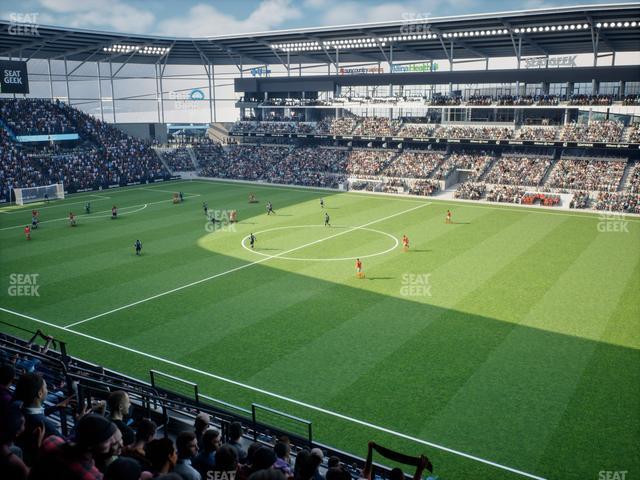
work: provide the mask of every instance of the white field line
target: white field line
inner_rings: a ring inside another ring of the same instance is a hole
[[[253,262],[243,264],[239,266],[201,279],[160,293],[117,308],[87,318],[64,326],[68,328],[129,308],[190,287],[211,280],[230,274],[235,272],[288,254],[319,243],[331,239],[341,236],[356,230],[364,228],[369,226],[429,205],[427,202],[420,205],[367,223],[359,226],[356,226],[340,232],[279,253],[272,256],[262,258]]]
[[[417,203],[422,203],[427,199],[421,200],[418,198],[412,199],[411,196],[403,195],[410,198],[399,198],[399,195],[390,194],[382,195],[376,195],[369,192],[344,191],[322,187],[312,187],[302,188],[284,185],[283,184],[259,183],[248,181],[234,181],[227,179],[217,179],[213,178],[209,180],[200,178],[193,180],[184,180],[185,182],[196,183],[207,185],[216,184],[232,185],[238,187],[242,187],[251,190],[257,188],[262,188],[289,191],[293,191],[318,194],[319,193],[326,194],[325,198],[328,196],[348,194],[347,195],[357,194],[361,196],[367,196],[368,198],[382,200],[393,200],[402,202]]]
[[[107,217],[111,215],[111,209],[95,212],[92,214],[81,214],[75,215],[79,218],[81,217],[85,219],[99,218],[103,218]],[[137,212],[142,210],[146,208],[149,204],[139,204],[141,205],[136,205],[124,207],[121,209],[127,209],[136,207],[140,207],[135,210],[119,213],[119,215],[124,215]],[[60,221],[69,219],[68,215],[67,217],[62,217],[39,222],[41,224]],[[0,229],[1,231],[23,227],[22,223],[21,225],[6,227]],[[109,215],[95,215],[101,213],[107,213],[108,211]]]
[[[93,336],[64,327],[1,307],[1,311],[39,323],[54,328],[60,329],[79,336],[160,362],[239,387],[290,403],[307,409],[321,413],[394,436],[421,444],[465,458],[528,478],[535,480],[545,480],[544,478],[504,465],[444,446],[405,434],[336,412],[256,387],[246,384],[167,359]]]
[[[400,202],[422,203],[428,199],[430,203],[450,204],[462,207],[466,205],[476,208],[507,211],[526,211],[530,213],[574,217],[586,219],[592,219],[611,214],[621,214],[616,212],[589,210],[576,210],[576,214],[555,210],[546,209],[542,207],[514,204],[500,204],[500,206],[491,206],[486,202],[458,199],[445,199],[431,196],[426,197],[404,194],[381,193],[361,191],[343,191],[332,189],[316,189],[312,187],[305,189],[284,186],[278,184],[252,183],[248,181],[233,182],[225,179],[215,179],[209,180],[200,179],[196,180],[183,180],[195,183],[207,184],[218,183],[254,188],[266,188],[314,193],[324,193],[328,195],[344,195],[365,197],[373,199],[401,201]],[[637,214],[622,213],[621,216],[625,221],[640,222]]]
[[[59,203],[59,204],[41,207],[36,208],[38,211],[53,208],[65,207],[68,205],[83,204],[88,203],[85,201],[76,201],[78,202]],[[8,214],[10,215],[23,213],[28,212],[34,208],[27,206],[18,209],[14,209],[9,211],[0,211],[2,213]],[[110,199],[111,197],[93,194],[89,197],[96,197],[100,199]],[[35,206],[41,202],[38,202],[31,205]]]
[[[169,193],[173,194],[179,192],[179,190],[172,190],[174,191],[152,188],[144,187],[139,189],[143,190],[156,192]],[[183,192],[184,195],[197,196],[201,196],[202,194],[191,193],[187,192]]]
[[[143,188],[144,185],[150,185],[148,184],[126,186],[110,189],[94,190],[69,194],[66,198],[81,198],[96,197],[102,199],[109,199],[113,197],[98,194],[93,192],[99,192],[113,194],[131,192]],[[2,210],[11,204],[0,204],[0,213],[10,214],[23,212],[32,210],[30,206],[25,206],[8,211]],[[47,207],[41,207],[37,209],[39,210],[47,208],[51,208],[79,203],[86,203],[86,200],[72,203],[64,203],[64,199],[63,203],[51,205]],[[182,182],[179,180],[173,180],[162,183],[167,185]],[[200,196],[200,194],[193,194],[193,196]],[[38,204],[43,202],[35,202]],[[52,200],[55,202],[58,200]]]
[[[137,207],[143,207],[139,209],[134,211],[119,212],[119,215],[123,215],[137,212],[145,208],[150,205],[160,204],[173,201],[170,199],[163,200],[141,204],[133,205],[129,206],[119,207],[119,210],[132,208]],[[90,213],[92,214],[78,214],[77,217],[82,217],[86,219],[97,218],[102,218],[95,214],[102,213],[108,213],[110,217],[111,209],[106,210]],[[55,219],[47,220],[40,222],[41,224],[65,220],[68,220],[68,216]],[[18,228],[24,228],[25,224],[16,225],[2,228],[0,228],[0,231],[8,230]],[[185,198],[193,198],[193,196],[185,196]],[[79,203],[85,203],[84,201]],[[32,222],[28,222],[29,225]]]

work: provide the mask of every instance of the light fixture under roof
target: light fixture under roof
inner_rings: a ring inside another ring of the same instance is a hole
[[[148,46],[142,46],[122,44],[115,44],[111,46],[102,48],[105,53],[112,53],[123,54],[135,52],[139,54],[150,55],[159,55],[161,56],[166,54],[170,51],[170,47]]]

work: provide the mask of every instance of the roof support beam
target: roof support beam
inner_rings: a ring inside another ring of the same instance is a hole
[[[41,37],[37,40],[28,44],[10,48],[10,49],[0,52],[0,56],[5,57],[3,56],[11,57],[15,52],[22,51],[32,48],[37,47],[41,48],[46,45],[68,36],[72,32],[64,32],[49,38],[45,38]]]

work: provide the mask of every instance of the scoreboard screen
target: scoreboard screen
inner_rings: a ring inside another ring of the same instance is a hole
[[[8,61],[0,60],[0,93],[5,94],[13,93],[22,94],[28,94],[29,92],[28,76],[27,71],[27,63],[23,61]]]

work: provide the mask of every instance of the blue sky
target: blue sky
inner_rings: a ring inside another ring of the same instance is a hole
[[[585,4],[618,3],[605,0],[523,0],[518,2],[486,0],[250,0],[154,0],[21,0],[0,0],[0,16],[7,19],[18,18],[25,14],[37,14],[37,23],[52,25],[129,33],[152,34],[191,37],[237,34],[302,27],[309,27],[454,15]]]

